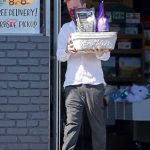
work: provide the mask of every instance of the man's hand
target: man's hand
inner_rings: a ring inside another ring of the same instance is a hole
[[[72,53],[76,53],[77,51],[74,46],[73,43],[69,43],[71,44],[68,44],[68,51],[70,51]]]
[[[111,51],[111,49],[95,49],[94,51],[97,55],[102,56],[103,54]]]
[[[77,51],[74,46],[72,40],[70,36],[68,40],[67,47],[68,51],[72,53],[76,53]]]

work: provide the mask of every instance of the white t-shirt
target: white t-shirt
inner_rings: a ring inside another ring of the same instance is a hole
[[[106,84],[104,80],[103,69],[102,71],[101,60],[107,61],[110,57],[110,52],[104,53],[101,57],[101,54],[97,53],[98,54],[82,53],[74,53],[76,54],[66,53],[65,51],[67,47],[68,38],[70,34],[71,33],[76,32],[76,27],[73,21],[64,24],[60,30],[58,37],[57,53],[57,57],[58,61],[64,62],[67,61],[67,68],[66,72],[65,77],[64,87],[69,85],[88,84],[96,85],[99,84]]]

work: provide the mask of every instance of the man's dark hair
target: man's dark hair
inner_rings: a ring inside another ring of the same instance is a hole
[[[81,0],[79,1],[83,4],[86,3],[86,0]],[[64,0],[65,4],[67,1],[68,0]]]

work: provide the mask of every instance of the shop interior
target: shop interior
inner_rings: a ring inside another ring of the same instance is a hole
[[[145,86],[149,91],[150,75],[150,1],[142,0],[104,0],[104,6],[105,12],[108,16],[110,20],[109,24],[110,28],[110,31],[114,31],[118,32],[118,37],[115,49],[111,54],[111,58],[109,62],[103,64],[106,83],[112,87],[110,88],[125,89],[130,88],[134,85]],[[107,104],[106,105],[106,116],[107,138],[107,150],[150,150],[150,119],[148,109],[148,103],[150,107],[150,98],[144,104],[141,102],[132,102],[127,104],[123,101],[117,103],[114,99]],[[85,115],[80,134],[76,148],[76,150],[92,150],[91,143],[90,127],[85,113]],[[61,63],[61,104],[61,145],[62,143],[63,133],[63,129],[65,121],[65,113],[63,84],[65,76],[66,67],[66,63]],[[61,7],[61,25],[66,22],[70,21],[70,19],[66,6],[62,0]],[[98,15],[100,0],[87,0],[88,7],[94,7]],[[126,13],[130,13],[127,21],[126,19]],[[52,52],[51,55],[53,56],[55,52]],[[53,104],[52,109],[53,111]]]

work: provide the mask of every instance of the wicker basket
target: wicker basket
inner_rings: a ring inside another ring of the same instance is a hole
[[[100,49],[108,49],[112,50],[114,49],[117,38],[117,32],[76,32],[71,34],[71,38],[75,47],[77,51],[81,51],[88,52],[91,50]]]

